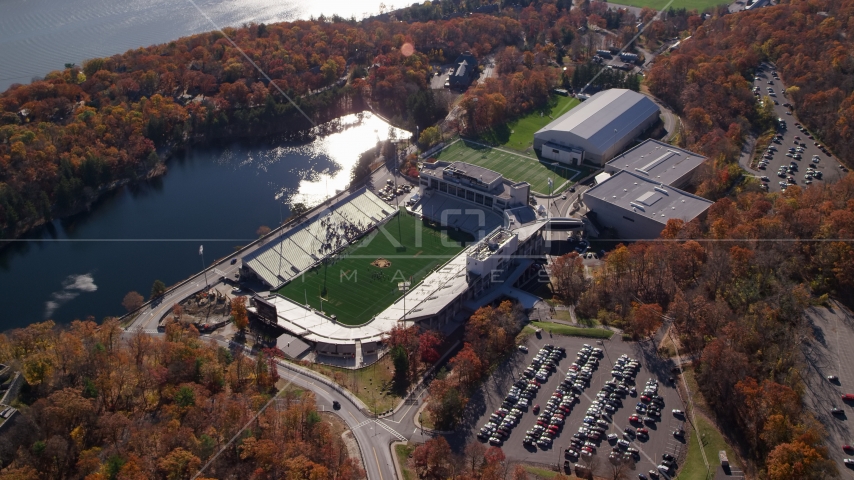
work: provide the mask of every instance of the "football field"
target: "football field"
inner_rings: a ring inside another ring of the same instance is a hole
[[[401,296],[397,283],[410,280],[413,286],[438,266],[444,263],[462,250],[461,240],[467,244],[474,239],[466,233],[441,231],[426,224],[402,210],[395,217],[378,229],[364,237],[337,256],[295,278],[281,289],[278,293],[301,304],[307,301],[313,308],[324,311],[328,315],[336,315],[339,322],[350,325],[360,325],[366,323]]]
[[[554,183],[553,193],[558,193],[567,181],[580,178],[580,170],[561,166],[555,166],[555,162],[543,163],[533,156],[485,146],[469,141],[461,139],[433,156],[438,160],[451,162],[460,161],[484,167],[502,174],[505,178],[515,181],[527,181],[531,186],[532,191],[544,194],[549,194],[548,178],[552,178]]]

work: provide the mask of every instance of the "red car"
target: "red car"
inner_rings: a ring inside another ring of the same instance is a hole
[[[636,415],[631,415],[629,418],[629,422],[634,423],[638,423],[640,422],[640,418]]]
[[[854,394],[849,393],[847,394],[843,394],[842,396],[842,400],[847,401],[854,401]]]
[[[649,436],[649,432],[647,428],[640,428],[636,431],[638,435]]]
[[[853,447],[850,445],[843,445],[842,448],[844,451],[849,452],[854,451],[854,447]]]
[[[532,412],[535,414],[537,414],[539,412],[540,408],[539,404],[537,404],[533,406]]]
[[[649,403],[651,400],[651,398],[645,395],[644,395],[639,399],[645,403]]]

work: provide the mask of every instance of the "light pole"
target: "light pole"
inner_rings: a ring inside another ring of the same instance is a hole
[[[199,253],[201,257],[203,270],[205,281],[205,285],[207,288],[208,282],[207,282],[205,264],[203,253],[203,245],[200,245],[199,252]]]

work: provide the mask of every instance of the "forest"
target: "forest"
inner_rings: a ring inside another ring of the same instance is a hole
[[[264,479],[297,478],[354,480],[365,476],[356,459],[350,457],[341,437],[334,435],[315,407],[313,393],[294,389],[281,390],[277,405],[268,409],[232,444],[226,445],[276,393],[277,373],[272,352],[263,352],[254,359],[199,338],[195,328],[170,324],[164,337],[125,333],[114,319],[99,325],[91,321],[78,321],[61,328],[48,321],[0,335],[0,361],[19,369],[27,381],[15,406],[21,411],[14,425],[6,430],[0,442],[1,479],[30,480],[84,478],[88,480],[188,479],[217,452],[224,450],[200,478],[243,478]]]
[[[755,188],[716,202],[705,217],[688,223],[671,219],[659,240],[616,245],[589,279],[577,253],[561,256],[552,264],[551,286],[557,300],[575,307],[577,316],[617,327],[636,340],[648,339],[668,320],[684,358],[694,358],[692,367],[702,393],[716,417],[747,462],[747,473],[771,480],[824,479],[837,474],[837,465],[828,458],[824,427],[804,405],[806,366],[800,353],[800,339],[811,337],[812,328],[803,314],[806,308],[825,304],[831,296],[854,308],[854,245],[854,176],[849,175],[834,185],[792,186],[785,194],[767,194]],[[464,346],[449,362],[450,372],[431,382],[428,408],[440,428],[453,428],[459,420],[471,394],[488,372],[512,350],[516,317],[510,304],[479,309],[465,325]],[[448,451],[440,439],[416,449],[415,464],[421,478],[503,478],[511,474],[525,477],[502,461],[482,459],[486,448],[475,441],[452,455],[434,455],[433,450]]]
[[[812,330],[803,313],[809,306],[825,304],[830,295],[851,307],[854,296],[854,249],[851,242],[854,231],[854,177],[849,175],[836,184],[793,188],[782,195],[751,191],[715,202],[705,219],[686,224],[671,219],[658,241],[621,245],[606,254],[603,267],[589,280],[585,280],[577,254],[570,254],[554,264],[555,293],[566,303],[575,305],[577,315],[620,327],[637,339],[647,338],[661,326],[665,318],[672,320],[682,354],[693,356],[699,387],[721,422],[735,431],[746,457],[769,479],[817,479],[836,470],[822,443],[824,428],[803,405],[805,367],[800,352],[800,338],[810,338]]]
[[[843,161],[848,161],[854,153],[854,64],[850,52],[853,46],[851,16],[854,11],[854,1],[837,1],[789,1],[776,6],[738,14],[713,17],[697,27],[689,41],[682,42],[678,50],[657,59],[647,78],[650,91],[680,114],[684,128],[680,140],[682,145],[703,153],[714,161],[697,193],[712,199],[721,198],[739,177],[736,161],[746,134],[763,121],[751,91],[752,79],[761,60],[773,62],[788,88],[785,93],[799,120]]]
[[[118,180],[132,180],[152,175],[171,152],[190,143],[269,136],[303,131],[312,126],[283,96],[292,97],[314,123],[322,123],[344,113],[366,109],[365,100],[400,126],[434,122],[443,112],[435,108],[427,81],[431,72],[429,60],[446,60],[467,49],[484,55],[495,46],[517,41],[521,25],[511,18],[477,15],[420,25],[374,21],[318,20],[251,26],[201,34],[84,63],[52,73],[28,85],[14,85],[0,95],[0,239],[13,237],[37,224],[80,208]],[[406,43],[419,46],[403,55],[401,47]],[[263,76],[247,61],[247,57],[261,68]]]
[[[451,106],[443,93],[430,90],[431,63],[448,64],[464,51],[471,51],[480,59],[492,54],[497,58],[499,76],[474,89],[467,97],[485,100],[472,113],[469,122],[485,126],[514,118],[544,103],[552,86],[569,84],[576,66],[588,63],[596,49],[630,39],[637,31],[637,17],[626,10],[609,10],[604,2],[583,2],[574,10],[568,1],[521,2],[497,12],[478,3],[445,1],[428,6],[415,6],[361,21],[334,16],[269,25],[257,24],[205,33],[108,57],[94,59],[49,74],[26,85],[15,84],[0,95],[0,240],[12,238],[35,226],[80,210],[121,181],[134,181],[163,173],[165,159],[188,145],[205,142],[286,138],[303,140],[317,133],[310,128],[344,114],[371,108],[402,129],[427,128],[445,115]],[[641,40],[655,44],[659,37],[686,29],[690,32],[703,22],[695,12],[670,11],[652,24]],[[604,37],[587,29],[589,23],[612,30]],[[305,118],[284,96],[290,97],[311,120]],[[612,85],[627,85],[624,79],[613,79]],[[451,122],[451,130],[467,127]],[[565,76],[559,69],[569,60]]]

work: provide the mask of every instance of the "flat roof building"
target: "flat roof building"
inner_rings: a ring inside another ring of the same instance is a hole
[[[683,188],[690,184],[698,167],[707,159],[703,156],[653,139],[649,139],[614,158],[605,165],[605,172],[612,174],[625,170],[644,177],[658,183],[679,188]]]
[[[617,173],[583,193],[582,198],[590,211],[595,213],[595,220],[601,227],[616,229],[617,237],[624,239],[653,239],[658,237],[669,219],[676,218],[688,222],[703,214],[714,203],[706,199],[657,182],[652,181],[644,176],[624,170]]]
[[[432,190],[442,194],[458,198],[493,210],[500,213],[509,208],[527,205],[530,192],[530,185],[526,182],[512,182],[504,178],[500,173],[478,166],[462,162],[448,162],[438,161],[431,164],[424,164],[420,172],[420,185],[425,192]]]
[[[571,165],[579,165],[583,162],[599,166],[603,165],[639,136],[659,119],[660,109],[651,99],[634,91],[623,89],[609,89],[597,93],[581,104],[550,123],[534,134],[534,149],[541,152],[542,157]]]

